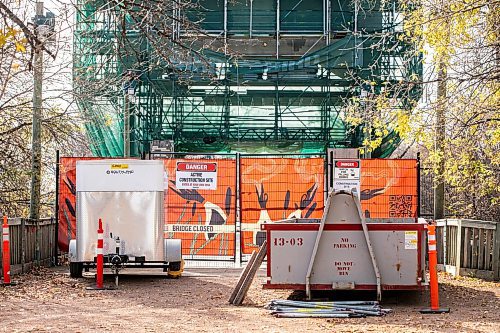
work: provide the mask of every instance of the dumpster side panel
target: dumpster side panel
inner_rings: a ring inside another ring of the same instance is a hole
[[[334,283],[345,285],[352,283],[361,289],[376,285],[375,275],[361,227],[357,225],[338,225],[326,225],[322,237],[311,276],[311,285],[321,286],[321,289],[331,289]],[[416,224],[386,224],[380,225],[368,224],[370,238],[381,275],[382,284],[385,289],[414,289],[420,287],[421,261],[423,230],[423,226]],[[316,236],[318,225],[285,224],[275,225],[266,226],[270,243],[268,257],[268,287],[276,286],[280,288],[288,286],[292,289],[302,289],[305,283],[305,278]]]

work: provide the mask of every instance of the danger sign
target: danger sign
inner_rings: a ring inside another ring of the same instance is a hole
[[[359,162],[357,161],[336,161],[335,164],[336,167],[339,168],[359,168]]]
[[[357,191],[358,197],[360,194],[360,160],[334,160],[334,176],[333,187],[334,191],[338,191],[343,190],[352,192]]]
[[[179,189],[197,189],[216,190],[217,186],[217,163],[186,162],[177,162],[176,167],[176,187]]]
[[[215,163],[200,163],[182,162],[178,162],[177,165],[177,171],[193,171],[212,172],[216,172],[217,170],[217,164]]]

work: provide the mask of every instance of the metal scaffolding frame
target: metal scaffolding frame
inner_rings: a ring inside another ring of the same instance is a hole
[[[422,67],[413,47],[399,40],[401,23],[396,0],[384,2],[377,0],[280,0],[273,1],[247,0],[199,0],[200,6],[184,11],[174,5],[171,12],[172,40],[181,43],[187,41],[196,47],[210,41],[213,50],[204,49],[201,56],[195,51],[190,63],[160,57],[148,32],[138,29],[128,14],[104,1],[79,0],[74,52],[74,80],[79,108],[87,118],[86,126],[94,154],[101,156],[139,155],[149,151],[152,140],[173,140],[177,151],[216,152],[232,151],[253,152],[265,151],[320,152],[329,147],[360,147],[364,134],[344,122],[342,110],[347,98],[361,95],[360,81],[377,82],[372,89],[376,95],[385,89],[382,83],[406,81],[412,76],[422,77]],[[382,147],[373,153],[371,157],[385,157],[393,151],[397,142],[397,135],[391,131],[387,136]],[[400,97],[394,108],[411,108],[410,100],[419,99],[420,91],[413,87],[411,93]],[[180,25],[184,17],[196,23],[196,27]]]

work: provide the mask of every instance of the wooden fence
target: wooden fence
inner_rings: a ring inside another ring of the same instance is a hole
[[[34,266],[48,266],[55,262],[56,252],[56,243],[55,236],[56,220],[51,218],[36,220],[32,220],[21,218],[13,218],[8,221],[9,226],[10,238],[11,270],[12,275],[26,272]],[[3,247],[3,241],[2,243],[0,247]]]
[[[438,269],[448,272],[456,276],[460,275],[465,276],[472,276],[481,278],[498,280],[500,276],[500,222],[481,221],[475,220],[445,219],[437,221],[436,236],[438,255]]]

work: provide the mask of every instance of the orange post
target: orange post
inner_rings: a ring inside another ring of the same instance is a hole
[[[85,289],[90,290],[104,290],[115,289],[110,287],[104,287],[103,282],[104,259],[103,252],[103,233],[104,233],[102,224],[102,220],[100,217],[97,233],[97,238],[96,261],[96,286],[92,287],[90,286]]]
[[[103,289],[103,238],[103,234],[102,221],[103,220],[99,219],[99,226],[97,232],[98,232],[97,247],[97,270],[96,283],[97,289]]]
[[[439,308],[439,288],[438,284],[437,263],[437,253],[436,238],[435,225],[428,225],[427,230],[428,228],[428,251],[429,263],[430,285],[430,292],[431,304],[430,308],[420,310],[421,313],[428,314],[448,313],[451,310],[448,308]]]
[[[11,285],[10,270],[10,248],[9,229],[7,216],[3,216],[3,226],[2,231],[3,239],[2,237],[3,245],[2,261],[3,275],[3,285]]]

